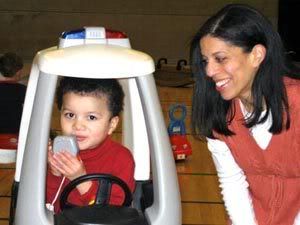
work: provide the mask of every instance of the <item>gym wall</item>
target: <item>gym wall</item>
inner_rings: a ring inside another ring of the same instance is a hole
[[[58,41],[58,38],[62,31],[80,28],[84,26],[102,26],[116,30],[124,31],[130,38],[133,48],[147,52],[156,60],[161,57],[165,57],[176,60],[183,58],[188,59],[189,53],[189,45],[191,37],[206,19],[223,6],[229,3],[246,3],[255,7],[260,10],[277,26],[278,0],[182,0],[150,0],[146,1],[140,0],[112,0],[108,1],[96,0],[85,1],[81,0],[0,0],[0,22],[1,26],[0,35],[0,53],[8,51],[13,51],[18,53],[26,60],[31,60],[37,51],[56,45]]]

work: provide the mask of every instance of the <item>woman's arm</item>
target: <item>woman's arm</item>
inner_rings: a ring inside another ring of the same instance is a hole
[[[300,225],[300,211],[299,211],[294,221],[294,225]]]
[[[212,157],[218,174],[220,185],[222,189],[222,194],[226,209],[231,220],[233,225],[256,225],[255,216],[251,197],[249,193],[248,187],[249,185],[244,174],[243,170],[238,166],[233,157],[227,145],[223,142],[218,140],[212,139],[207,139],[208,143],[208,148],[212,154]]]

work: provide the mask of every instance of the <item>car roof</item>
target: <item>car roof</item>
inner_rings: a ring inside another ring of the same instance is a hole
[[[88,45],[73,46],[65,48],[59,49],[56,47],[49,48],[40,52],[37,63],[40,70],[41,71],[47,74],[77,77],[96,78],[123,78],[143,76],[152,74],[155,70],[155,66],[151,57],[145,53],[129,48],[111,45],[99,44],[86,44]]]

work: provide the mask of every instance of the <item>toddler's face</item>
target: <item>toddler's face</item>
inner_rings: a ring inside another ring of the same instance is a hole
[[[76,136],[79,148],[81,150],[91,149],[96,147],[103,142],[104,139],[113,132],[116,127],[118,123],[118,117],[114,117],[111,119],[111,114],[108,108],[107,99],[105,96],[101,97],[89,96],[84,96],[77,94],[71,92],[64,95],[63,98],[63,103],[61,111],[61,115],[60,119],[62,131],[64,135],[72,135]]]

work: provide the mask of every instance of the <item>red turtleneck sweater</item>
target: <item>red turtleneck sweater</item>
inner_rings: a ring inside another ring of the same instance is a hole
[[[85,166],[87,174],[94,173],[101,173],[110,174],[115,176],[125,181],[129,188],[133,192],[135,187],[134,172],[135,165],[133,157],[129,150],[120,144],[112,140],[109,136],[101,145],[94,149],[89,150],[79,151],[79,155]],[[93,200],[97,189],[97,185],[94,181],[93,184],[89,191],[82,196],[76,189],[69,195],[68,201],[75,204],[80,205],[87,205]],[[62,177],[53,176],[49,170],[47,176],[47,191],[46,202],[51,203],[56,195],[57,191],[62,180]],[[110,201],[110,204],[121,205],[124,199],[124,194],[121,188],[116,185],[113,185]],[[55,213],[60,212],[59,201],[59,197],[54,204]],[[61,190],[62,191],[63,189],[70,181],[66,179]]]

